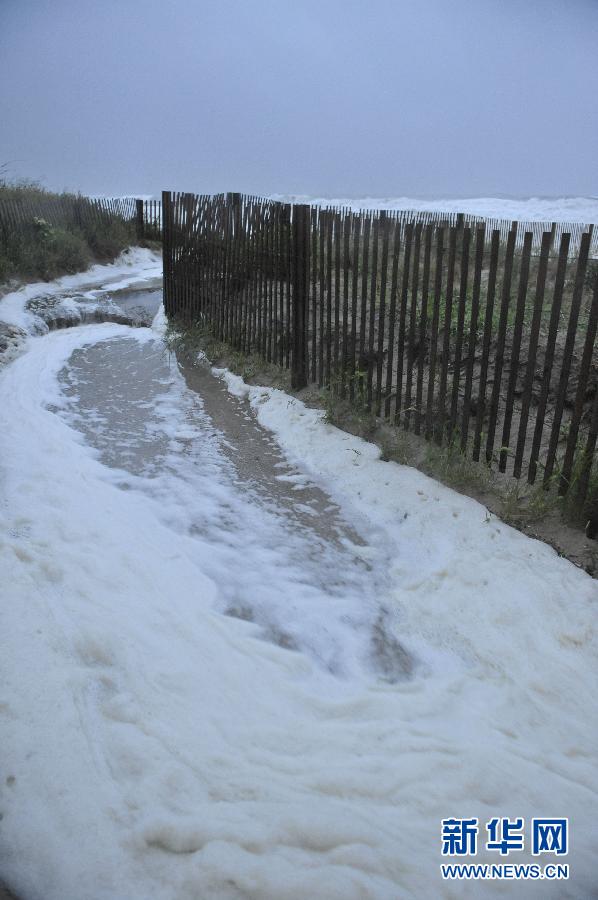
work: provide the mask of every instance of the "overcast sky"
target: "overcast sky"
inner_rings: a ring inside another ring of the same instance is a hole
[[[0,0],[0,159],[12,175],[35,178],[52,188],[105,194],[158,193],[162,188],[203,192],[299,193],[334,196],[598,195],[598,0],[211,0]]]

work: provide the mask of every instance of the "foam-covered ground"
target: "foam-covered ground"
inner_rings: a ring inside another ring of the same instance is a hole
[[[129,316],[113,301],[113,296],[133,286],[138,291],[144,287],[154,287],[162,278],[162,262],[161,255],[146,248],[132,247],[124,251],[112,264],[97,264],[80,273],[64,276],[52,282],[34,282],[0,294],[0,365],[9,361],[20,353],[29,336],[47,333],[51,327],[80,324],[90,320],[115,319],[132,321],[134,317]]]
[[[551,550],[499,523],[479,505],[408,468],[380,461],[378,448],[323,423],[322,415],[277,390],[247,386],[226,371],[217,373],[284,451],[293,472],[280,471],[300,497],[313,484],[329,498],[329,513],[341,521],[330,542],[289,520],[234,466],[234,453],[167,357],[158,321],[153,330],[111,325],[87,326],[37,337],[0,375],[0,568],[0,727],[2,734],[0,793],[0,874],[26,900],[182,900],[194,898],[323,898],[470,897],[506,895],[514,886],[497,882],[446,884],[439,879],[441,817],[569,816],[571,880],[542,886],[541,897],[591,897],[595,888],[597,726],[594,699],[598,653],[594,629],[597,583]],[[376,663],[381,627],[411,663],[389,674]],[[515,887],[520,896],[539,897],[537,882]],[[496,854],[482,852],[476,859],[497,862]],[[528,848],[513,861],[531,862]],[[327,515],[320,502],[311,513]]]

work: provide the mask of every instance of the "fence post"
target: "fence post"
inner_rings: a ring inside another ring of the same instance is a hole
[[[144,239],[144,201],[141,199],[136,199],[136,232],[138,241]]]
[[[229,192],[227,195],[227,204],[232,208],[232,214],[231,223],[233,227],[233,234],[237,237],[241,228],[241,194],[237,192]]]
[[[74,202],[73,209],[73,218],[74,224],[78,227],[82,227],[83,221],[82,211],[83,205],[83,200],[82,195],[78,194]]]
[[[228,328],[229,308],[231,304],[230,288],[232,267],[232,236],[233,232],[232,221],[235,194],[231,192],[226,192],[223,210],[223,220],[222,237],[223,241],[222,270],[222,288],[218,320],[219,336],[220,340],[227,340]]]
[[[241,248],[242,212],[242,201],[241,194],[237,192],[228,192],[226,196],[226,220],[227,238],[225,260],[225,288],[223,292],[225,314],[224,321],[224,340],[228,342],[234,339],[235,327],[237,316],[241,282],[238,277]]]
[[[294,389],[301,389],[307,385],[307,347],[306,334],[307,298],[309,279],[309,225],[310,207],[306,205],[293,205],[292,210],[292,286],[293,290],[292,309],[292,348],[293,352],[291,376],[291,384]]]
[[[172,223],[171,196],[169,191],[162,191],[162,225],[163,247],[163,302],[166,315],[169,315],[172,311],[172,293],[171,288],[172,266]]]

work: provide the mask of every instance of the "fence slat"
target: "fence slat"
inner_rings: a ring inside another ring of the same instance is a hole
[[[326,227],[325,225],[326,213],[321,212],[319,216],[319,322],[318,370],[318,383],[321,388],[324,384],[325,372],[325,310],[326,276],[325,258],[326,252]]]
[[[445,301],[440,380],[438,395],[435,427],[434,431],[437,444],[442,444],[444,439],[444,428],[446,413],[446,394],[448,375],[452,326],[452,319],[456,250],[458,229],[452,226],[449,230],[449,244],[447,278]]]
[[[510,368],[508,381],[499,460],[499,471],[505,472],[507,461],[513,412],[513,404],[518,372],[520,349],[526,303],[531,251],[532,247],[533,234],[529,231],[525,233],[522,253],[517,302],[511,351]]]
[[[580,246],[570,310],[569,320],[558,387],[553,412],[553,421],[543,481],[547,485],[552,475],[556,459],[563,412],[569,380],[576,335],[589,254],[590,238],[589,233],[584,233],[580,240]]]
[[[294,259],[292,300],[293,314],[293,330],[292,387],[296,389],[303,388],[307,383],[307,362],[305,334],[306,334],[307,290],[309,282],[309,205],[297,205],[293,207],[292,222]]]
[[[472,454],[474,461],[478,461],[480,456],[483,424],[486,413],[486,395],[487,379],[489,363],[497,280],[499,253],[501,234],[499,229],[492,230],[490,254],[490,260],[485,310],[484,328],[481,367],[478,386],[478,395],[476,403],[476,419],[473,449]]]
[[[581,462],[577,490],[577,498],[582,501],[587,498],[590,482],[591,473],[594,461],[594,457],[598,435],[598,391],[596,391],[593,400],[588,435]],[[595,488],[592,496],[590,500],[593,506],[598,498],[598,495]]]
[[[311,209],[311,275],[312,280],[311,285],[311,369],[310,376],[313,383],[318,380],[317,366],[318,352],[317,318],[318,316],[318,283],[319,271],[318,248],[318,211],[316,206]]]
[[[365,373],[366,331],[368,304],[369,260],[369,255],[371,235],[371,217],[366,215],[364,223],[362,254],[362,269],[361,292],[359,346],[357,366],[359,385],[359,398],[362,403],[365,398],[363,377]]]
[[[444,231],[442,227],[436,229],[436,249],[434,283],[434,295],[430,342],[430,359],[428,376],[426,422],[425,436],[428,441],[432,438],[434,427],[434,399],[437,353],[438,333],[442,295],[442,264],[444,248]]]
[[[460,447],[462,454],[466,451],[469,433],[469,424],[471,413],[471,398],[476,347],[477,343],[481,282],[485,245],[485,224],[476,230],[476,245],[471,305],[469,335],[466,364]]]
[[[426,339],[428,315],[428,298],[430,278],[430,269],[433,228],[432,224],[426,224],[425,228],[424,253],[420,315],[420,323],[417,353],[418,370],[417,375],[415,433],[419,436],[424,419],[423,404],[423,391],[424,367],[426,352]]]
[[[451,394],[451,408],[448,429],[450,441],[454,441],[457,424],[459,389],[462,364],[462,352],[467,301],[467,294],[469,271],[469,259],[471,232],[470,227],[465,227],[460,230],[461,240],[460,276],[457,325],[453,362],[453,376]]]
[[[333,214],[329,213],[326,218],[326,352],[325,373],[324,378],[327,385],[331,384],[332,364],[332,309],[333,305],[332,288],[333,252]]]
[[[344,228],[343,239],[343,258],[342,262],[343,274],[343,290],[342,323],[341,364],[341,398],[345,399],[346,393],[346,384],[349,350],[348,346],[349,330],[349,267],[351,228],[351,217],[346,213],[343,224]]]
[[[357,335],[359,280],[359,265],[361,226],[362,221],[361,216],[354,216],[354,223],[352,270],[351,303],[351,329],[350,352],[350,368],[351,376],[349,388],[350,399],[354,401],[355,395],[355,383],[357,340]]]
[[[334,317],[333,340],[333,360],[335,379],[339,379],[340,375],[339,357],[340,347],[340,332],[341,328],[340,321],[341,274],[342,242],[342,214],[337,210],[334,219],[333,231],[334,237]]]
[[[486,460],[489,464],[493,457],[495,435],[498,415],[507,327],[509,309],[511,297],[511,284],[514,254],[517,234],[517,224],[513,222],[513,226],[509,232],[504,261],[501,303],[494,366],[494,378],[490,403],[488,431],[486,443]]]
[[[598,325],[598,277],[594,283],[593,297],[589,315],[583,353],[578,378],[578,386],[565,452],[559,484],[559,493],[564,494],[569,488],[572,477],[585,397]]]
[[[407,340],[407,353],[406,376],[404,412],[404,426],[408,431],[411,424],[413,372],[415,357],[415,340],[417,313],[417,299],[419,283],[422,226],[420,222],[414,227],[413,258],[411,285],[411,304],[409,314],[409,326]]]
[[[376,416],[380,416],[381,412],[382,392],[382,383],[384,363],[386,330],[386,298],[388,261],[390,230],[390,220],[386,215],[382,221],[382,247],[380,277],[380,292],[378,318],[378,336],[376,354],[376,379],[374,411]]]
[[[536,281],[534,304],[530,329],[530,338],[528,350],[528,356],[521,404],[520,421],[513,472],[515,477],[519,478],[521,474],[524,450],[527,439],[527,431],[535,370],[542,312],[544,300],[549,257],[553,236],[552,232],[544,232],[542,236],[541,249]]]
[[[399,424],[403,406],[403,379],[405,352],[406,311],[408,302],[409,283],[411,264],[411,252],[413,236],[413,224],[408,224],[405,229],[404,240],[403,267],[397,339],[397,367],[395,409],[394,422]]]
[[[570,241],[570,236],[569,232],[562,232],[555,282],[549,328],[545,351],[543,376],[541,390],[536,415],[536,420],[528,470],[528,483],[534,483],[536,476],[541,442],[551,378],[555,345],[557,336],[567,264]]]
[[[374,224],[372,242],[371,272],[367,356],[362,360],[367,373],[367,382],[366,408],[370,411],[372,407],[372,395],[373,373],[376,366],[375,349],[375,321],[377,301],[380,226],[386,227],[386,214],[382,211],[380,215],[374,218]]]

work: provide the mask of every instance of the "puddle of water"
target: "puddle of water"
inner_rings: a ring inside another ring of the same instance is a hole
[[[160,284],[160,287],[153,287],[148,289],[126,290],[118,291],[114,292],[110,295],[114,303],[127,314],[135,314],[144,313],[146,318],[151,322],[156,314],[162,302],[162,288]]]
[[[305,651],[330,671],[342,677],[366,670],[391,681],[409,676],[414,665],[396,638],[396,623],[384,603],[386,560],[382,538],[374,547],[352,523],[346,522],[336,502],[287,461],[273,438],[257,422],[247,402],[231,396],[206,366],[183,366],[180,372],[160,341],[140,342],[129,337],[102,341],[75,351],[58,377],[69,406],[57,412],[82,433],[106,466],[122,471],[121,488],[139,490],[157,500],[160,520],[196,541],[205,572],[219,585],[219,611],[258,623],[263,637],[291,650]]]
[[[274,438],[259,425],[247,401],[230,394],[223,382],[212,375],[209,365],[201,361],[194,365],[182,357],[178,362],[187,387],[202,397],[204,408],[214,425],[225,436],[221,451],[235,466],[239,477],[258,492],[263,502],[272,503],[285,510],[298,526],[319,535],[326,540],[338,543],[345,541],[357,546],[367,546],[355,528],[345,521],[337,504],[324,492],[288,462]]]

